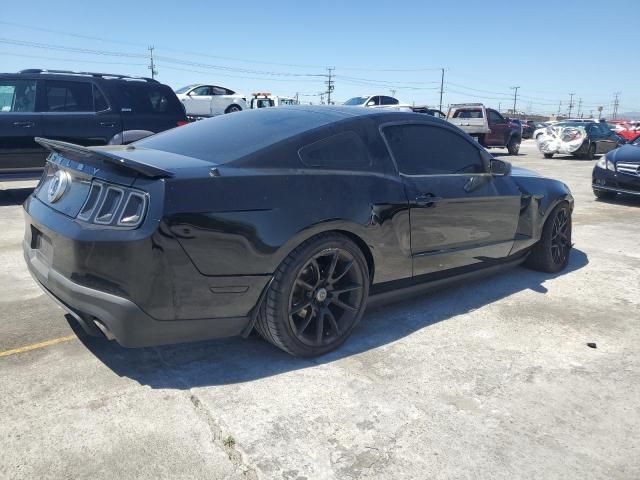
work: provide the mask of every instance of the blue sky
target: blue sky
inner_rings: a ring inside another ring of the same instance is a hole
[[[606,1],[486,1],[463,0],[444,2],[416,1],[246,1],[226,2],[158,1],[98,2],[67,0],[60,2],[34,0],[27,2],[5,2],[0,10],[0,70],[10,72],[25,68],[52,68],[149,75],[147,45],[154,45],[159,80],[175,88],[191,83],[203,82],[219,84],[243,93],[262,91],[291,96],[299,92],[303,101],[319,102],[318,92],[323,91],[327,66],[335,67],[336,81],[334,99],[339,102],[360,94],[394,92],[402,102],[433,105],[439,104],[440,67],[445,67],[444,104],[478,100],[495,107],[510,108],[513,103],[513,86],[519,86],[518,110],[546,113],[557,112],[560,100],[566,113],[571,92],[575,92],[573,112],[577,111],[579,98],[586,116],[601,104],[609,117],[615,92],[620,92],[620,111],[640,111],[639,68],[633,59],[637,50],[637,3],[629,0]]]

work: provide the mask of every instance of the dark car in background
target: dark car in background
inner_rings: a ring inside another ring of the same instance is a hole
[[[584,121],[563,121],[548,127],[548,132],[557,132],[573,128],[578,129],[584,128],[585,134],[584,139],[577,149],[570,153],[576,157],[590,160],[594,159],[596,154],[605,154],[625,144],[626,140],[614,132],[610,130],[606,122]],[[556,154],[553,152],[544,152],[544,158],[551,158]]]
[[[592,186],[594,194],[597,198],[604,199],[613,199],[618,193],[637,196],[640,196],[640,138],[638,138],[630,143],[612,151],[600,158],[594,167],[592,175]]]
[[[361,108],[304,106],[257,109],[204,120],[123,146],[81,147],[53,140],[38,140],[52,152],[40,184],[24,205],[26,216],[24,255],[35,280],[58,300],[91,334],[101,331],[124,346],[135,347],[251,333],[254,326],[265,339],[293,355],[315,356],[336,348],[349,336],[365,310],[369,299],[388,299],[399,292],[413,293],[434,285],[525,262],[530,268],[553,273],[565,269],[570,255],[573,199],[566,184],[512,168],[509,163],[495,159],[470,137],[448,122],[426,115]],[[253,141],[245,141],[249,130]]]
[[[534,131],[538,128],[539,123],[534,121],[529,120],[522,123],[522,138],[525,139],[529,139],[533,138]]]
[[[85,146],[127,143],[134,140],[187,123],[185,111],[172,89],[152,79],[109,74],[30,69],[13,74],[0,74],[0,173],[9,173],[39,170],[43,168],[48,151],[34,141],[35,137],[45,137]]]

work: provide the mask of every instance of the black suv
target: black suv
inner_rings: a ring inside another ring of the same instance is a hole
[[[148,78],[96,73],[30,69],[14,74],[0,74],[0,173],[15,173],[42,169],[48,152],[34,141],[34,137],[43,137],[65,141],[85,146],[128,143],[139,138],[187,123],[186,115],[183,107],[170,87]]]

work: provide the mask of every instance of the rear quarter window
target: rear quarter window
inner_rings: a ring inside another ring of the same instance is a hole
[[[361,138],[354,131],[347,131],[328,137],[305,146],[300,149],[298,153],[303,164],[310,167],[319,167],[324,168],[357,170],[370,168],[372,163],[369,156],[367,148]]]
[[[151,84],[137,84],[131,83],[118,86],[118,92],[121,98],[121,103],[123,108],[130,108],[132,112],[136,113],[167,114],[182,114],[181,106],[174,93],[170,88],[163,85]]]
[[[483,114],[482,109],[459,109],[454,112],[453,118],[483,118]]]

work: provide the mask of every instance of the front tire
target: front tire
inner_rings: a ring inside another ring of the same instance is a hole
[[[555,207],[545,222],[540,240],[533,247],[530,254],[525,263],[531,269],[549,273],[555,273],[565,269],[568,264],[572,246],[571,239],[572,226],[571,217],[571,211],[568,203],[564,202]]]
[[[555,153],[544,153],[544,158],[549,159],[553,158],[554,154]]]
[[[243,109],[239,106],[234,104],[234,105],[229,106],[226,110],[225,113],[232,113],[241,111]]]
[[[589,147],[586,153],[583,158],[587,159],[588,160],[592,160],[595,158],[596,150],[596,144],[592,143]]]
[[[360,248],[347,237],[336,233],[326,233],[309,239],[288,255],[277,270],[261,307],[256,324],[257,330],[264,339],[281,349],[295,356],[310,357],[322,355],[339,347],[350,335],[365,310],[369,289],[369,272],[367,263]]]
[[[509,154],[512,155],[518,155],[521,141],[515,137],[511,137],[507,145],[507,149]]]

